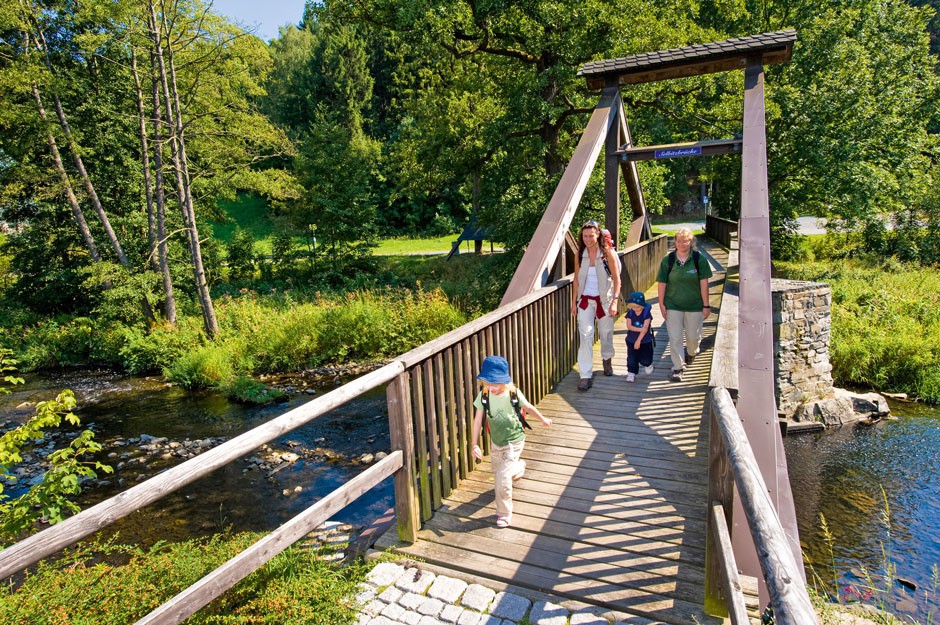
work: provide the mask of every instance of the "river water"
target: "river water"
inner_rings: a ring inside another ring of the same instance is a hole
[[[816,434],[807,434],[788,437],[785,444],[789,473],[808,573],[827,582],[831,593],[836,589],[843,600],[882,600],[891,612],[926,623],[931,612],[934,623],[940,613],[940,589],[936,588],[935,567],[940,565],[940,409],[912,403],[891,402],[891,410],[898,420],[882,422],[875,427],[847,427]],[[870,584],[886,592],[867,597]],[[827,538],[820,518],[824,518],[831,538]]]
[[[120,533],[121,542],[150,545],[159,540],[177,540],[214,533],[222,529],[261,531],[276,528],[366,468],[357,461],[364,454],[390,450],[384,392],[379,390],[347,403],[269,444],[274,451],[301,452],[301,459],[272,474],[252,468],[250,453],[110,526]],[[137,452],[139,445],[127,441],[142,434],[181,442],[211,438],[228,440],[314,398],[304,392],[297,393],[287,402],[263,407],[239,405],[213,392],[192,392],[165,384],[162,378],[132,378],[108,372],[75,371],[51,376],[28,375],[26,384],[15,388],[14,394],[0,397],[0,421],[22,421],[32,410],[28,405],[54,396],[59,389],[68,388],[76,393],[82,428],[93,427],[95,440],[106,445],[99,458],[114,467],[127,455]],[[182,460],[175,458],[167,460],[151,459],[144,463],[127,462],[111,476],[104,476],[105,484],[93,484],[82,493],[79,503],[83,508],[116,494]],[[360,526],[370,523],[393,505],[393,491],[390,478],[335,516],[334,520]],[[318,387],[310,385],[310,392],[323,393],[336,386],[332,383]],[[16,496],[17,488],[6,491]]]
[[[893,401],[892,410],[899,420],[881,422],[877,427],[856,427],[788,437],[784,442],[809,578],[822,580],[843,600],[867,599],[868,578],[887,591],[867,600],[881,599],[894,613],[927,622],[929,613],[940,614],[939,594],[933,587],[932,570],[940,561],[940,409]],[[177,540],[214,533],[222,529],[270,531],[366,468],[355,460],[363,454],[389,451],[389,440],[384,391],[378,390],[317,418],[305,426],[271,443],[272,449],[285,451],[316,450],[271,476],[251,468],[246,456],[114,524],[122,541],[148,545],[158,540]],[[210,438],[227,440],[312,399],[304,391],[293,395],[289,402],[265,407],[246,407],[209,392],[191,392],[165,384],[162,378],[131,378],[108,372],[78,371],[46,376],[27,376],[29,382],[8,396],[0,396],[0,421],[21,420],[32,411],[28,404],[52,397],[58,389],[69,388],[76,392],[83,428],[91,425],[106,449],[100,455],[111,464],[136,448],[126,440],[144,434],[180,441]],[[104,483],[87,488],[80,502],[83,508],[115,494],[180,460],[127,463]],[[369,524],[393,505],[392,483],[388,479],[334,518],[358,526]],[[320,394],[336,386],[332,383],[308,390]],[[832,540],[827,539],[820,518],[824,517]],[[885,563],[896,568],[885,577]]]

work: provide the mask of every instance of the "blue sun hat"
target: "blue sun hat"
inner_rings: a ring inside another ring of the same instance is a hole
[[[627,302],[629,303],[636,304],[644,307],[646,303],[644,294],[641,292],[632,292],[628,298]]]
[[[509,373],[509,366],[508,362],[504,357],[498,356],[488,356],[483,361],[480,373],[477,377],[481,381],[493,384],[510,384],[512,379]]]

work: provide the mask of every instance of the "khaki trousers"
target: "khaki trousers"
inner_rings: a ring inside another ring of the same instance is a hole
[[[695,354],[699,348],[703,325],[703,315],[702,311],[692,312],[686,312],[667,309],[666,324],[669,340],[673,370],[682,370],[685,365],[685,351]]]
[[[524,446],[525,440],[516,442],[511,442],[504,446],[491,445],[490,455],[494,473],[495,501],[497,516],[508,516],[512,514],[513,507],[512,500],[513,477],[525,470],[525,463],[520,459]]]

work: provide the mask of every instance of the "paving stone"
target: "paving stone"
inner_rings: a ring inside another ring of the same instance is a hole
[[[478,625],[516,625],[512,621],[504,620],[496,616],[490,615],[483,615],[483,617],[480,621]]]
[[[399,577],[395,582],[395,585],[402,590],[408,592],[413,592],[417,594],[424,594],[437,576],[433,573],[428,571],[422,571],[416,568],[407,568]]]
[[[455,604],[459,598],[468,587],[467,583],[458,579],[441,575],[436,578],[427,592],[428,596],[440,599],[446,603]]]
[[[427,599],[424,595],[409,592],[403,595],[398,601],[398,603],[407,609],[411,610],[415,610]]]
[[[474,611],[465,609],[458,618],[457,625],[480,625],[484,615]]]
[[[397,625],[394,621],[387,618],[383,616],[375,616],[370,622],[369,620],[369,625]]]
[[[433,617],[429,616],[422,616],[420,622],[419,620],[418,625],[441,625],[441,622],[437,619]]]
[[[394,583],[402,574],[406,570],[403,566],[390,562],[381,562],[374,567],[366,577],[367,581],[372,583],[381,588]]]
[[[480,612],[486,612],[488,607],[496,595],[495,591],[478,584],[470,584],[466,590],[460,600],[460,604],[472,610]]]
[[[529,615],[529,620],[532,625],[567,625],[570,613],[567,609],[559,605],[545,601],[539,601],[534,604]]]
[[[418,625],[423,615],[411,610],[406,610],[398,620],[407,625]]]
[[[590,609],[585,609],[572,614],[570,620],[570,625],[609,625],[609,621]]]
[[[424,615],[436,617],[440,614],[444,606],[444,603],[438,599],[432,598],[425,598],[425,601],[418,607],[417,611]]]
[[[354,625],[368,625],[372,618],[372,616],[361,612],[358,616],[356,621]]]
[[[406,611],[405,609],[396,603],[391,603],[382,611],[381,615],[389,618],[396,621],[400,621],[401,617]]]
[[[393,603],[397,602],[401,599],[404,594],[403,592],[394,586],[388,586],[378,597],[379,599],[387,603]]]
[[[531,605],[529,600],[521,596],[512,593],[500,592],[494,598],[489,610],[491,615],[506,619],[513,621],[519,621],[526,613]]]
[[[448,623],[456,623],[464,610],[464,608],[456,605],[449,604],[444,606],[439,616],[439,619]]]
[[[376,597],[376,590],[373,586],[369,586],[366,588],[361,588],[354,598],[356,603],[361,606],[365,605]]]
[[[362,612],[374,616],[380,614],[383,609],[385,608],[386,604],[378,599],[373,599],[362,608]]]

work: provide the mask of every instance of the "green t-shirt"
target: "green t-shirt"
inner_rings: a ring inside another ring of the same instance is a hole
[[[525,438],[523,426],[511,403],[509,390],[502,394],[489,396],[489,415],[485,415],[488,421],[492,443],[499,446],[504,446],[511,442],[517,442]],[[516,394],[521,407],[532,406],[521,392],[517,389]],[[474,406],[479,410],[483,410],[482,395],[482,390],[474,401]]]
[[[702,299],[700,280],[712,277],[711,267],[703,254],[699,254],[698,273],[693,266],[691,253],[689,258],[683,265],[676,260],[670,272],[668,268],[669,254],[663,258],[656,278],[657,282],[666,283],[664,302],[666,310],[675,310],[685,312],[697,312],[702,310],[705,304]]]

